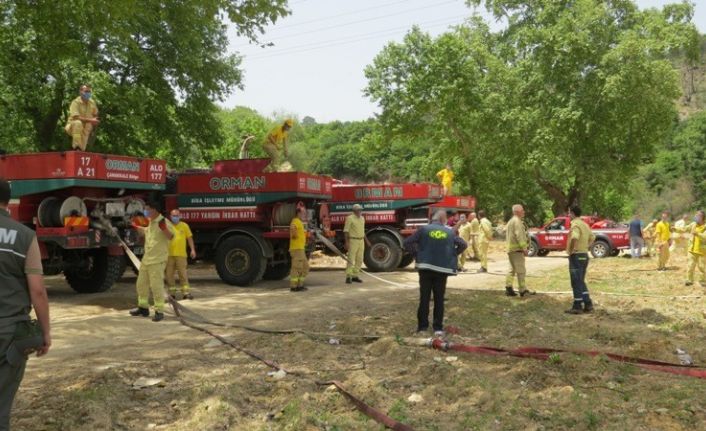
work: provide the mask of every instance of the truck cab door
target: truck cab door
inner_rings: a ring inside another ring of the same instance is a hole
[[[549,248],[554,249],[559,249],[566,246],[566,242],[568,231],[565,225],[566,223],[565,218],[556,218],[546,225],[546,238]]]

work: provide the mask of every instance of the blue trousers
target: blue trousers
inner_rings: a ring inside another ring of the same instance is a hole
[[[569,270],[574,299],[573,308],[578,309],[582,308],[582,305],[587,308],[592,307],[592,303],[585,280],[589,259],[587,253],[575,253],[569,256]]]

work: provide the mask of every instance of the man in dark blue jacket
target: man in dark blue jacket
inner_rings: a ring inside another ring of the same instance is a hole
[[[447,218],[445,211],[438,211],[433,215],[431,224],[422,227],[404,241],[405,249],[416,257],[416,267],[419,273],[420,293],[420,302],[417,315],[418,319],[418,332],[428,330],[429,322],[429,304],[432,292],[434,296],[433,327],[434,335],[443,337],[444,297],[448,275],[456,275],[458,264],[458,257],[467,247],[466,242],[455,234],[452,229],[446,226]]]

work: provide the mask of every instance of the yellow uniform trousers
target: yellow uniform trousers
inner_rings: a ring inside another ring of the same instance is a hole
[[[657,245],[658,251],[658,269],[665,269],[670,257],[670,249],[669,251],[670,246],[668,242],[664,242]]]
[[[349,249],[347,254],[348,260],[346,271],[347,277],[358,277],[362,266],[365,244],[362,238],[358,239],[350,238],[349,241]]]
[[[166,277],[169,293],[174,294],[178,293],[178,288],[176,284],[175,273],[178,273],[182,294],[185,295],[189,293],[190,289],[187,271],[188,262],[186,257],[178,256],[169,256],[166,265]]]
[[[79,149],[82,151],[86,151],[88,140],[93,130],[93,124],[88,122],[84,123],[80,120],[70,120],[65,127],[65,132],[72,137],[72,149]]]
[[[511,287],[516,275],[518,283],[518,288],[521,292],[526,290],[525,278],[526,274],[525,261],[525,254],[521,251],[515,251],[511,252],[508,252],[510,267],[509,272],[506,277],[506,286]]]
[[[152,294],[155,311],[163,313],[165,301],[164,278],[166,262],[151,264],[141,265],[136,284],[138,300],[138,307],[142,308],[149,309],[149,296],[151,291]]]
[[[489,242],[487,241],[480,241],[479,244],[479,256],[481,267],[487,270],[488,268],[488,254]]]
[[[277,172],[278,169],[281,163],[280,151],[277,146],[273,144],[268,142],[269,143],[265,143],[263,147],[265,151],[269,156],[270,160],[270,164],[265,168],[264,172]]]
[[[289,251],[291,258],[290,287],[300,287],[304,285],[304,282],[309,272],[309,265],[305,250],[301,249]]]
[[[693,252],[688,252],[687,280],[689,282],[694,283],[694,273],[696,268],[698,267],[700,274],[700,280],[701,284],[706,283],[706,256],[692,253]]]

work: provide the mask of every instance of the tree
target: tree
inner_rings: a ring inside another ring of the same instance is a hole
[[[217,115],[220,124],[219,128],[224,137],[221,145],[216,146],[209,150],[205,155],[205,160],[209,165],[213,160],[236,159],[239,157],[243,142],[247,140],[246,148],[250,158],[267,156],[262,148],[262,143],[270,129],[271,121],[257,113],[254,109],[239,106],[229,110],[221,110]]]
[[[172,165],[179,166],[192,162],[201,149],[213,148],[221,142],[214,101],[220,100],[242,82],[238,55],[227,53],[227,22],[233,23],[238,34],[254,41],[266,25],[287,14],[286,0],[189,0],[121,1],[101,0],[90,2],[68,1],[59,5],[53,1],[41,0],[32,2],[10,0],[0,2],[0,103],[5,119],[0,126],[0,136],[9,137],[15,150],[54,150],[68,147],[68,139],[63,133],[64,114],[82,83],[92,83],[103,121],[93,150],[136,155],[155,155],[168,158]]]

